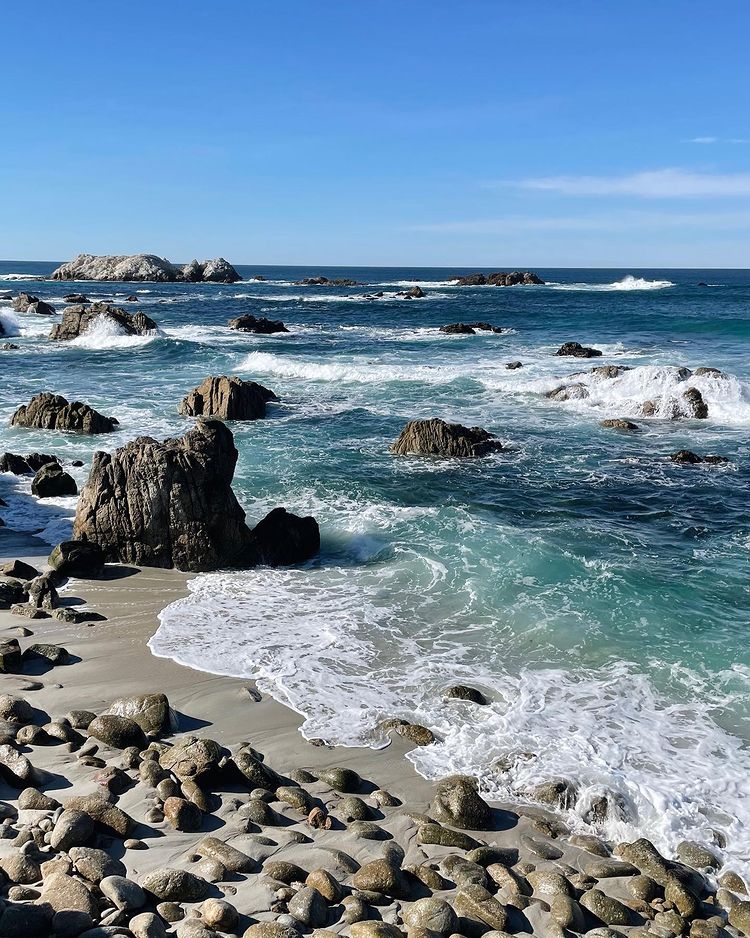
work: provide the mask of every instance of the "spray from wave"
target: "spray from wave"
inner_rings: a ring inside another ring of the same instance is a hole
[[[660,290],[675,286],[674,282],[667,280],[651,280],[631,275],[627,275],[621,280],[606,284],[582,283],[573,283],[569,284],[559,283],[552,283],[548,284],[553,290],[568,291],[587,291],[596,292],[629,291]]]
[[[159,330],[152,330],[144,335],[135,335],[131,334],[113,319],[107,316],[99,315],[85,332],[69,342],[68,346],[96,350],[142,347],[160,336]]]
[[[5,337],[17,336],[21,335],[21,329],[19,320],[15,313],[7,309],[0,308],[0,338]]]

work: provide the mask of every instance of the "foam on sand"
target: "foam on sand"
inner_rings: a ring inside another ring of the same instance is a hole
[[[302,734],[349,746],[383,746],[387,741],[378,724],[387,717],[400,717],[424,724],[436,733],[439,742],[408,754],[419,773],[431,779],[455,772],[477,775],[485,791],[497,798],[523,799],[527,786],[562,775],[577,783],[581,798],[568,820],[576,830],[595,831],[586,814],[594,798],[607,797],[612,808],[603,833],[616,840],[647,836],[665,850],[686,838],[713,844],[716,831],[727,839],[726,857],[741,871],[750,850],[750,810],[745,796],[750,751],[715,722],[713,714],[735,693],[748,693],[750,674],[741,668],[729,669],[720,681],[704,681],[698,673],[684,671],[679,677],[687,703],[676,705],[659,693],[634,664],[620,663],[596,669],[523,669],[518,673],[485,667],[462,640],[461,628],[447,632],[424,654],[419,634],[406,625],[425,608],[406,585],[426,596],[446,582],[447,570],[436,558],[409,556],[367,567],[335,567],[203,575],[189,582],[190,596],[166,608],[149,646],[155,654],[207,672],[256,679],[262,689],[303,716]],[[451,683],[479,684],[494,700],[482,708],[443,699],[441,691]]]

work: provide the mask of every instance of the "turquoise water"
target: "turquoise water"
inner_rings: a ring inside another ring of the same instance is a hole
[[[455,770],[476,772],[490,793],[520,797],[529,783],[561,773],[579,782],[582,797],[570,821],[585,829],[588,803],[604,792],[619,806],[605,826],[611,837],[643,831],[667,846],[684,837],[727,842],[726,854],[737,867],[750,859],[748,794],[750,721],[750,524],[746,513],[750,492],[750,271],[540,270],[547,287],[457,288],[448,270],[340,269],[319,272],[368,282],[363,288],[301,288],[290,282],[318,269],[240,268],[242,275],[264,274],[269,280],[230,286],[138,284],[139,307],[159,323],[161,335],[140,339],[101,332],[59,347],[47,342],[48,320],[0,311],[7,331],[20,331],[19,351],[0,353],[5,392],[0,405],[0,449],[48,451],[88,461],[92,451],[146,433],[159,437],[183,433],[188,423],[175,412],[180,398],[208,374],[235,374],[260,381],[280,395],[265,421],[232,426],[240,453],[235,488],[252,521],[277,504],[318,517],[324,542],[320,560],[304,569],[210,574],[191,581],[191,596],[167,609],[151,645],[155,652],[207,670],[258,677],[264,688],[305,716],[304,733],[344,744],[383,745],[378,723],[399,715],[431,726],[440,742],[410,755],[419,771],[431,777]],[[433,416],[486,427],[508,444],[504,452],[469,464],[393,458],[387,448],[408,419]],[[120,431],[104,440],[8,429],[13,408],[42,389],[79,398],[120,419]],[[71,500],[42,505],[27,496],[28,483],[13,483],[6,522],[56,540],[70,529]],[[707,421],[636,418],[644,400],[677,395],[688,386],[698,386],[710,408]],[[589,397],[558,403],[543,396],[567,377],[605,362],[632,366],[618,379],[583,378]],[[122,300],[134,285],[68,285],[9,279],[0,289],[28,289],[62,307],[61,295],[74,289]],[[283,319],[291,334],[263,337],[229,332],[225,321],[246,312]],[[494,703],[483,710],[441,700],[441,689],[459,680],[485,687]],[[486,319],[511,331],[457,338],[438,333],[439,324]],[[724,466],[678,466],[667,455],[682,448],[729,457]],[[587,362],[553,356],[557,346],[572,339],[604,350],[603,358]],[[643,432],[625,434],[599,427],[601,418],[634,417]],[[5,262],[0,275],[48,273],[54,265]],[[719,367],[727,376],[684,379],[680,367]],[[427,297],[407,302],[395,294],[419,279]],[[366,301],[363,293],[383,290],[383,299]],[[503,364],[518,359],[525,367],[509,372]]]

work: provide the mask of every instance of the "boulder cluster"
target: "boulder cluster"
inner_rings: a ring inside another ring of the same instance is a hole
[[[12,307],[15,312],[45,315],[50,315],[54,314],[55,310],[53,306],[35,296],[22,291],[12,302]]]
[[[161,442],[147,437],[138,438],[112,453],[98,452],[94,455],[90,475],[79,499],[74,525],[74,538],[100,544],[107,560],[146,566],[176,568],[186,571],[204,571],[227,567],[249,568],[258,564],[289,564],[307,561],[319,551],[320,541],[318,526],[313,517],[300,518],[280,508],[273,511],[252,530],[246,525],[245,514],[230,487],[238,455],[230,429],[218,420],[199,419],[195,427],[182,437]]]
[[[59,280],[118,282],[141,281],[166,282],[200,282],[233,283],[240,280],[242,276],[223,258],[201,261],[194,260],[181,267],[155,255],[141,254],[126,256],[96,256],[88,254],[79,254],[72,260],[61,265],[52,272],[51,279]]]
[[[435,783],[430,802],[410,810],[399,796],[345,766],[276,768],[247,741],[228,746],[210,736],[181,732],[182,719],[163,692],[120,696],[98,711],[75,709],[53,718],[35,709],[22,695],[0,693],[0,771],[6,799],[0,803],[0,862],[4,897],[0,902],[0,933],[6,938],[167,938],[240,938],[332,938],[336,934],[353,938],[503,938],[511,934],[573,935],[608,938],[624,935],[711,938],[750,933],[750,906],[744,881],[732,870],[721,873],[718,890],[712,881],[721,862],[711,850],[686,840],[668,860],[646,838],[613,845],[594,835],[573,834],[546,807],[574,804],[576,788],[562,778],[539,784],[528,796],[542,807],[493,809],[470,776],[452,776]],[[70,666],[70,655],[58,645],[19,646],[1,659],[13,671]],[[36,750],[59,746],[76,778],[89,778],[86,790],[49,794],[54,779],[36,764]],[[172,837],[167,864],[149,862],[150,845]],[[457,687],[456,701],[486,703],[480,691]]]

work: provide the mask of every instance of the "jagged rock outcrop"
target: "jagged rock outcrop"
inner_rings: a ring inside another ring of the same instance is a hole
[[[54,307],[50,304],[28,293],[22,292],[13,300],[12,307],[14,311],[24,313],[47,315],[52,315],[55,311]]]
[[[120,308],[104,302],[98,302],[87,306],[78,304],[68,307],[63,310],[61,323],[53,325],[49,338],[53,340],[62,341],[72,340],[83,334],[96,323],[103,321],[109,321],[118,327],[126,335],[143,335],[157,331],[157,325],[151,318],[140,312],[131,314]]]
[[[710,455],[702,456],[688,450],[681,450],[669,456],[671,461],[682,464],[699,464],[703,463],[712,464],[721,464],[729,462],[726,456],[715,455]]]
[[[267,402],[279,400],[274,392],[255,382],[243,380],[237,377],[220,376],[207,378],[184,398],[177,410],[183,416],[201,416],[232,420],[255,420],[265,417]]]
[[[234,283],[242,279],[233,266],[222,257],[213,259],[201,261],[193,260],[182,268],[180,279],[191,282]]]
[[[126,256],[98,256],[87,254],[79,254],[74,259],[59,266],[51,275],[54,280],[121,282],[150,281],[159,282],[175,282],[180,281],[234,283],[242,278],[224,258],[202,261],[194,261],[184,267],[176,266],[164,258],[149,254],[141,254]]]
[[[590,347],[583,346],[578,342],[565,342],[558,350],[555,354],[558,356],[567,356],[581,358],[585,358],[600,357],[602,354],[601,350]]]
[[[32,494],[40,498],[74,496],[78,494],[76,482],[57,462],[50,462],[39,469],[32,480],[31,487]]]
[[[100,545],[106,560],[160,567],[173,567],[192,572],[211,570],[223,567],[251,567],[263,562],[292,563],[307,560],[319,549],[319,535],[315,519],[300,519],[290,514],[283,524],[267,519],[252,532],[245,523],[245,514],[230,487],[238,455],[230,429],[220,421],[200,419],[192,430],[180,438],[159,442],[147,437],[138,438],[112,453],[96,452],[88,482],[80,495],[73,533],[74,538],[90,540]]]
[[[248,314],[229,320],[228,327],[235,330],[260,334],[270,334],[283,332],[288,333],[289,331],[281,321],[271,320],[264,317],[258,318],[250,314]]]
[[[436,456],[451,458],[470,458],[483,456],[502,449],[502,444],[484,429],[476,427],[470,428],[457,424],[448,423],[438,418],[426,420],[416,420],[408,423],[389,450],[396,455],[413,455]]]
[[[531,271],[515,271],[511,272],[494,272],[486,275],[481,272],[455,278],[460,286],[481,286],[485,285],[500,286],[531,285],[543,285],[544,281]]]
[[[69,402],[62,396],[46,392],[32,398],[29,403],[18,408],[11,419],[11,426],[39,429],[47,429],[71,431],[89,434],[99,434],[113,431],[118,422],[115,418],[104,416],[83,402]]]

